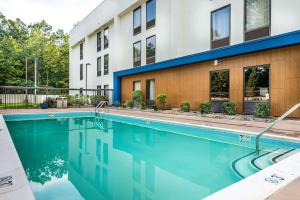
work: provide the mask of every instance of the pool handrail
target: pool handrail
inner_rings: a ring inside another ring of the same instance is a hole
[[[256,151],[257,153],[261,150],[259,150],[259,145],[260,139],[263,135],[263,134],[267,133],[270,129],[279,123],[287,117],[292,113],[298,109],[300,108],[300,103],[297,104],[293,107],[290,109],[280,117],[273,122],[267,127],[258,135],[256,137]]]

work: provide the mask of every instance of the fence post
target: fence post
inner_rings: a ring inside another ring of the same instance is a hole
[[[4,88],[5,98],[4,97],[5,101],[5,110],[6,108],[6,88]]]

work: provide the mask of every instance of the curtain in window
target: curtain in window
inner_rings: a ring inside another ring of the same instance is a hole
[[[214,12],[213,11],[212,18],[212,32],[213,30],[212,37],[213,35],[213,40],[223,39],[224,38],[229,37],[230,21],[230,7],[226,7],[222,9]]]
[[[270,11],[270,0],[247,0],[246,3],[246,30],[250,30],[255,29],[269,25],[270,19],[269,13]]]
[[[149,100],[155,100],[155,82],[156,81],[152,80],[150,82],[150,89],[149,96]]]

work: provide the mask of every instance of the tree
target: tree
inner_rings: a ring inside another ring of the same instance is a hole
[[[22,22],[20,19],[12,20],[7,19],[4,15],[0,13],[0,66],[1,72],[5,72],[0,74],[0,85],[20,85],[24,86],[25,82],[25,57],[29,58],[28,63],[28,82],[33,84],[34,75],[33,70],[33,58],[38,57],[39,86],[62,87],[64,88],[68,87],[69,47],[69,36],[62,30],[53,31],[52,26],[43,21],[28,25]]]

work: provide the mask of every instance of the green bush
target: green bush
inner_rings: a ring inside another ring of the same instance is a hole
[[[199,109],[201,113],[206,114],[211,112],[211,106],[212,108],[211,102],[202,102],[201,104],[200,102]]]
[[[224,112],[226,115],[235,115],[237,111],[236,110],[236,104],[235,104],[231,102],[225,102],[222,104]]]
[[[154,111],[158,111],[158,107],[154,104],[153,106],[152,104],[152,108]]]
[[[166,94],[162,93],[163,94],[159,94],[156,98],[158,101],[160,105],[161,109],[165,109],[165,107],[167,96]]]
[[[108,101],[108,97],[104,96],[100,96],[96,95],[98,96],[91,96],[90,100],[91,98],[91,104],[95,106],[96,106],[102,101]]]
[[[270,110],[269,103],[265,102],[260,102],[256,104],[256,108],[255,115],[256,117],[265,118],[269,117],[270,115]]]
[[[190,103],[188,101],[184,101],[182,102],[181,102],[180,106],[182,111],[187,112],[191,111],[190,110]]]
[[[129,108],[133,108],[133,102],[130,102],[130,101],[126,103],[126,107]]]
[[[143,101],[143,95],[141,91],[139,90],[135,91],[132,92],[132,97],[133,101],[137,101],[135,102],[140,103]]]
[[[144,110],[146,109],[146,106],[144,102],[142,102],[141,105],[141,109]]]
[[[127,106],[127,101],[122,101],[121,107],[124,108],[128,107]]]

